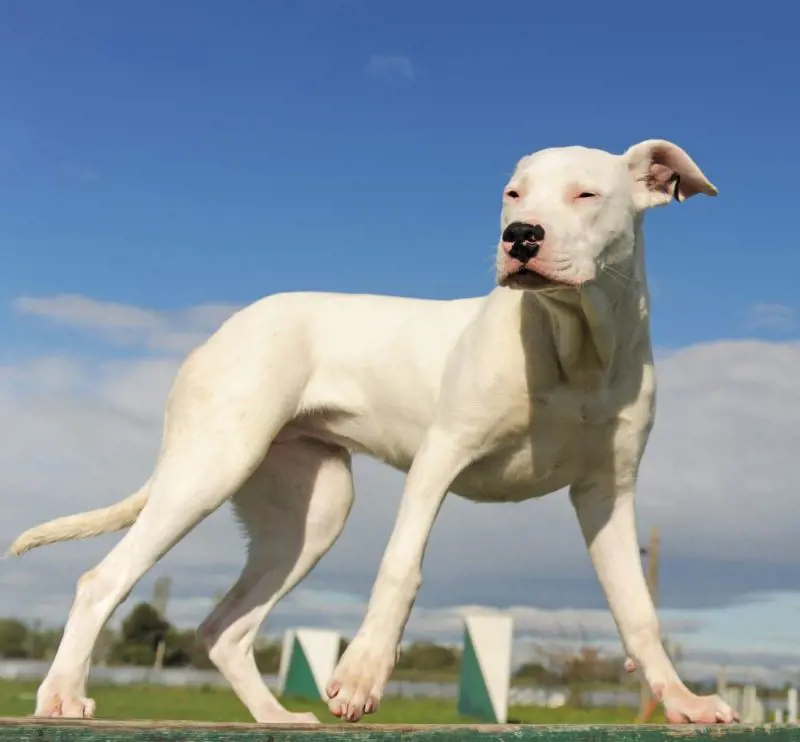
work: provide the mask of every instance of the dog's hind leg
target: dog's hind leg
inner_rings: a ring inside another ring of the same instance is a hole
[[[84,697],[92,650],[102,627],[138,581],[177,541],[240,489],[263,461],[272,440],[295,412],[302,392],[300,375],[276,374],[267,396],[258,377],[264,369],[237,358],[221,359],[220,349],[204,347],[186,362],[179,373],[167,405],[161,454],[150,482],[148,501],[133,526],[98,566],[81,577],[58,651],[37,695],[36,716],[92,717],[95,704]]]
[[[265,684],[254,660],[253,645],[258,631],[270,610],[302,580],[334,543],[342,531],[353,501],[353,489],[349,452],[313,441],[295,441],[288,443],[275,443],[261,468],[232,500],[249,539],[248,560],[237,582],[200,626],[199,633],[208,648],[210,658],[257,721],[261,723],[317,722],[313,714],[291,713],[284,709]]]

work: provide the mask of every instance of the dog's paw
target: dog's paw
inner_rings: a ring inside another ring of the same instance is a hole
[[[45,695],[42,700],[38,702],[34,716],[44,718],[84,718],[89,719],[94,718],[96,707],[94,700],[82,697],[73,697],[57,693],[50,695]]]
[[[377,711],[384,688],[394,666],[396,657],[395,647],[386,652],[377,651],[367,646],[362,648],[362,643],[357,636],[346,650],[335,670],[333,676],[326,689],[329,699],[328,706],[333,715],[351,722],[357,721],[364,715]]]
[[[655,696],[663,702],[667,722],[671,724],[684,724],[688,723],[705,724],[729,724],[739,721],[739,715],[721,698],[717,695],[699,696],[692,693],[685,688],[678,688],[671,691],[658,689],[654,689]]]
[[[637,665],[635,661],[630,657],[626,657],[624,664],[624,668],[626,672],[631,673],[635,672],[637,669]]]

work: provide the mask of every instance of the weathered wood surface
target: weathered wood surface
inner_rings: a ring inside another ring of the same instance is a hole
[[[650,742],[709,739],[742,742],[800,742],[800,725],[730,726],[709,726],[607,725],[589,726],[555,725],[389,725],[274,726],[241,724],[213,724],[172,721],[117,721],[43,720],[27,718],[23,719],[0,719],[0,742],[119,742],[135,740],[140,742],[238,742],[447,742]]]

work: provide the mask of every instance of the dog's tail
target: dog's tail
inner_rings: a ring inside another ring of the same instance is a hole
[[[29,529],[20,535],[9,548],[8,554],[19,556],[34,548],[53,543],[70,540],[83,539],[120,530],[128,527],[134,523],[147,501],[149,493],[149,481],[141,489],[119,502],[108,507],[56,519]]]

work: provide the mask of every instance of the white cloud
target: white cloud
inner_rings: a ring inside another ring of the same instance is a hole
[[[786,564],[800,556],[797,540],[797,502],[792,493],[796,482],[793,460],[800,440],[800,386],[796,382],[800,368],[800,344],[744,341],[701,344],[676,351],[658,365],[659,393],[657,420],[642,468],[640,491],[641,512],[650,520],[660,522],[667,548],[689,557]]]
[[[240,307],[227,304],[205,304],[176,311],[164,312],[127,305],[100,301],[79,295],[62,294],[48,297],[20,297],[13,301],[12,308],[18,315],[29,315],[48,320],[54,324],[99,334],[112,343],[125,346],[142,346],[153,351],[182,352],[190,350],[202,341]]]
[[[554,640],[568,644],[577,644],[587,640],[596,641],[610,641],[615,647],[619,643],[617,630],[609,611],[605,609],[545,609],[524,605],[510,605],[499,611],[513,618],[515,634],[520,637]],[[366,610],[366,601],[358,597],[322,589],[307,588],[292,594],[286,600],[285,611],[300,617],[318,615],[322,624],[334,622],[339,629],[350,635],[355,633]],[[463,628],[463,620],[466,615],[499,613],[497,609],[482,605],[465,604],[433,608],[422,605],[415,608],[408,625],[408,633],[417,637],[446,642],[460,639]],[[687,635],[700,628],[700,621],[684,618],[667,618],[664,622],[665,631]]]
[[[797,319],[795,309],[789,306],[773,303],[756,303],[749,308],[745,321],[745,329],[749,330],[788,333],[797,328]]]
[[[796,589],[795,565],[800,561],[795,463],[800,425],[800,344],[746,341],[709,343],[676,350],[659,357],[659,414],[642,469],[639,512],[641,533],[657,522],[662,532],[662,597],[666,627],[690,644],[710,618],[697,608],[745,599],[759,590]],[[158,450],[163,402],[178,364],[180,354],[210,333],[235,308],[211,304],[172,313],[99,302],[77,296],[17,300],[15,310],[95,334],[127,349],[125,356],[90,365],[77,355],[46,356],[0,366],[0,502],[0,544],[5,545],[24,528],[45,519],[110,503],[138,487],[148,476]],[[519,642],[596,640],[617,647],[616,634],[597,585],[567,498],[560,493],[520,505],[480,505],[448,497],[435,527],[424,565],[425,582],[406,636],[459,637],[463,607],[472,604],[510,608],[515,617]],[[270,626],[273,631],[291,623],[331,623],[350,634],[357,626],[393,522],[403,482],[402,474],[360,457],[355,462],[357,501],[343,536],[301,589],[285,599]],[[175,581],[172,617],[183,624],[199,621],[217,591],[230,586],[243,560],[241,537],[225,507],[187,536],[144,581],[135,596],[146,595],[157,575],[170,573]],[[65,618],[78,574],[98,561],[119,536],[113,535],[86,542],[55,545],[0,564],[1,613],[14,612],[58,623]],[[730,640],[735,644],[761,646],[777,626],[767,611]],[[139,356],[129,357],[135,347],[144,349]]]
[[[415,72],[412,62],[408,57],[400,55],[393,55],[375,54],[370,57],[366,66],[366,71],[369,76],[378,78],[410,80],[414,78]]]

